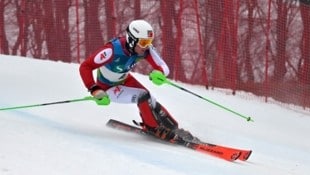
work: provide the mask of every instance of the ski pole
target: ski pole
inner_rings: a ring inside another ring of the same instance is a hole
[[[247,121],[251,121],[254,122],[254,121],[250,116],[246,116],[237,112],[222,105],[211,100],[201,96],[193,92],[178,85],[172,82],[167,79],[166,79],[165,83],[166,83],[175,87],[186,92],[191,94],[204,100],[225,110],[230,112],[238,116],[247,120]]]
[[[89,96],[86,97],[77,99],[68,100],[53,102],[47,103],[35,104],[31,105],[17,106],[12,107],[0,108],[0,111],[7,110],[11,110],[18,109],[27,108],[36,107],[50,105],[61,104],[65,103],[69,103],[83,101],[92,100],[96,101],[97,100],[93,97]]]

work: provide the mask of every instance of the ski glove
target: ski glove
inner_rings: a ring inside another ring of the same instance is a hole
[[[162,72],[157,70],[153,70],[149,75],[149,79],[155,84],[157,85],[161,85],[165,83],[166,81],[166,77]]]
[[[89,89],[89,90],[91,94],[95,99],[95,101],[97,104],[98,105],[109,105],[110,103],[110,99],[106,92],[99,87],[100,86],[95,85],[93,86]]]

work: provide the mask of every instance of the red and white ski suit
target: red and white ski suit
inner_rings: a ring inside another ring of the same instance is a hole
[[[143,56],[132,54],[126,49],[126,37],[119,37],[121,38],[116,38],[107,43],[101,48],[93,54],[88,57],[80,66],[80,75],[85,86],[88,90],[95,85],[96,85],[105,90],[112,102],[121,103],[138,103],[138,99],[141,94],[150,92],[130,73],[136,63],[144,59],[156,70],[163,72],[166,77],[169,73],[169,69],[167,65],[157,52],[153,46],[150,46]],[[158,124],[152,115],[151,110],[152,106],[155,107],[156,100],[151,95],[151,107],[147,105],[138,105],[143,122],[150,127],[156,127]],[[97,70],[97,78],[95,79],[93,74],[93,70]]]

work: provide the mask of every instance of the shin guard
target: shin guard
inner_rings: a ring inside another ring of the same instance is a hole
[[[160,126],[165,127],[170,129],[174,129],[178,128],[178,124],[176,121],[169,113],[160,103],[156,102],[156,103],[155,107],[152,107],[152,101],[151,97],[149,93],[145,93],[139,97],[138,104],[138,109],[139,107],[141,117],[144,125],[149,128],[156,128]]]

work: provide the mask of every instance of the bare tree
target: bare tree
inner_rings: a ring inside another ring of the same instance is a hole
[[[244,50],[245,54],[245,70],[247,75],[247,79],[248,81],[253,83],[254,81],[253,65],[252,64],[253,61],[251,55],[251,40],[253,39],[253,35],[254,31],[253,32],[254,26],[254,20],[255,22],[254,15],[254,10],[257,6],[257,0],[246,0],[246,4],[248,11],[247,19],[248,23],[248,29],[246,33],[246,37],[244,46],[245,46]]]
[[[57,60],[61,60],[65,62],[71,62],[71,55],[70,42],[69,23],[69,14],[70,0],[55,0],[55,13],[54,11],[55,18],[56,36],[57,40],[55,44],[57,46],[58,52],[58,57],[54,58]]]
[[[85,48],[86,48],[85,52],[86,56],[90,54],[100,47],[103,43],[103,39],[102,34],[106,31],[101,31],[100,27],[98,6],[99,7],[100,0],[83,0],[83,3],[85,11],[85,28],[84,26],[85,34]],[[108,28],[108,26],[104,26],[104,29]],[[114,2],[109,2],[112,3]],[[106,25],[108,24],[103,24]]]
[[[161,0],[160,3],[160,7],[162,19],[162,27],[161,25],[162,33],[162,43],[166,44],[165,45],[162,50],[162,54],[163,58],[165,58],[167,63],[171,70],[171,72],[174,72],[175,67],[174,66],[174,55],[176,43],[174,42],[175,40],[175,35],[173,31],[174,27],[175,28],[173,24],[174,20],[175,10],[175,1],[171,1]]]
[[[7,6],[9,2],[5,0],[0,0],[0,53],[3,54],[9,54],[9,49],[7,37],[5,33],[5,27],[4,14],[4,10],[6,6]]]
[[[106,26],[105,28],[107,32],[106,31],[107,37],[108,38],[110,38],[115,37],[116,33],[116,20],[115,11],[115,7],[114,5],[115,1],[105,0],[106,4],[105,6],[106,18]]]
[[[274,72],[272,79],[278,81],[284,80],[284,76],[286,72],[286,66],[285,68],[286,58],[286,42],[288,38],[288,28],[287,23],[288,12],[289,8],[287,2],[284,0],[277,0],[276,5],[277,3],[277,14],[276,33],[276,54],[274,64],[275,67]]]
[[[16,11],[16,15],[18,23],[19,31],[17,39],[12,49],[12,55],[17,55],[17,52],[20,51],[20,55],[25,56],[26,56],[27,38],[28,33],[27,32],[28,25],[27,14],[28,14],[27,9],[27,3],[28,2],[15,0],[14,5],[15,3]]]
[[[310,28],[310,1],[306,1],[302,3],[304,4],[301,4],[300,9],[303,25],[303,29],[301,47],[301,54],[302,52],[301,59],[301,63],[299,71],[299,77],[302,81],[302,82],[307,84],[310,85],[310,41],[310,32],[309,34]]]
[[[29,11],[29,22],[33,30],[29,31],[29,35],[30,40],[28,44],[29,44],[29,50],[35,59],[36,58],[44,58],[45,56],[43,52],[43,44],[45,39],[44,37],[43,14],[42,2],[37,2],[39,1],[33,2],[35,1],[30,1],[28,7]]]

